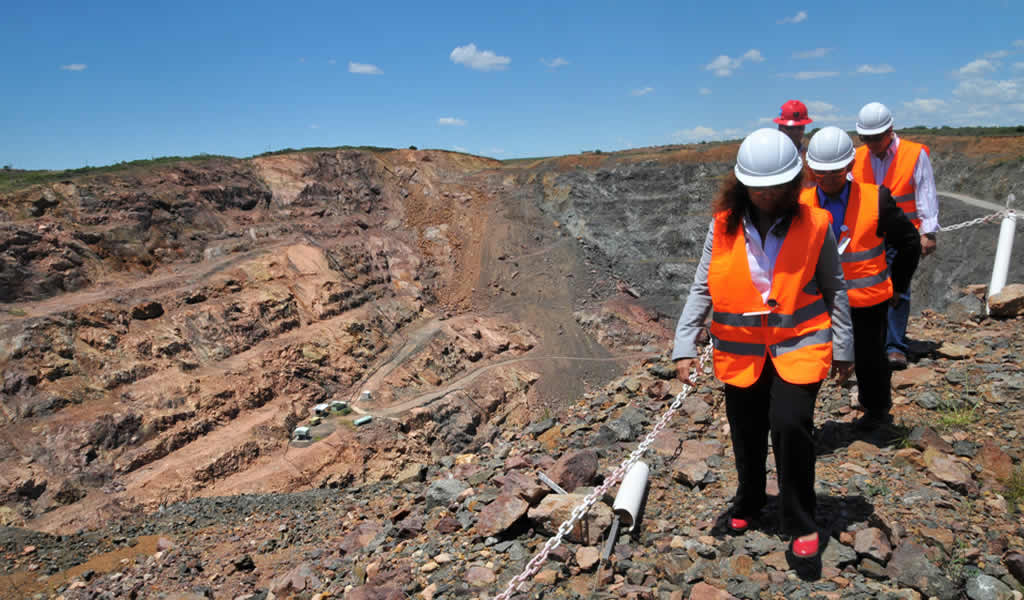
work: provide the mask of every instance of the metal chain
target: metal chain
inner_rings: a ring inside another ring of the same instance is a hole
[[[497,596],[493,600],[509,600],[518,587],[538,572],[541,566],[546,560],[550,552],[559,546],[564,536],[572,530],[578,520],[582,518],[596,502],[624,477],[625,473],[640,459],[680,406],[682,402],[694,388],[690,383],[684,383],[682,390],[646,437],[622,464],[620,464],[602,484],[588,495],[572,512],[569,518],[560,525],[555,535],[546,542],[544,546],[527,564],[524,570],[511,580],[503,593]],[[703,371],[711,355],[712,346],[709,342],[702,352],[697,370],[690,373],[690,381],[695,383],[698,372]]]
[[[1004,210],[982,217],[961,223],[949,226],[939,228],[939,231],[944,232],[953,231],[980,224],[990,222],[996,222],[1007,216],[1016,216],[1014,211],[1011,209]]]

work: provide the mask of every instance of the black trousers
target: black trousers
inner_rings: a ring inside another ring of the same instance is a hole
[[[758,380],[750,387],[742,388],[726,384],[725,392],[727,416],[730,426],[739,482],[734,505],[734,516],[750,520],[756,517],[766,502],[766,467],[768,435],[770,430],[778,477],[782,532],[796,536],[806,535],[817,531],[815,516],[816,499],[814,490],[815,470],[815,450],[813,438],[813,410],[820,382],[809,384],[793,384],[781,379],[769,357]]]
[[[852,316],[855,352],[855,367],[858,389],[858,399],[865,412],[874,415],[883,415],[888,414],[892,404],[891,389],[891,374],[886,353],[886,342],[889,306],[887,301],[873,306],[861,308],[851,308]]]

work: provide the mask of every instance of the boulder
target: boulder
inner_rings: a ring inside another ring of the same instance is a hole
[[[988,303],[991,316],[998,317],[1010,318],[1024,315],[1024,284],[1013,284],[1005,287],[998,293],[989,297]]]

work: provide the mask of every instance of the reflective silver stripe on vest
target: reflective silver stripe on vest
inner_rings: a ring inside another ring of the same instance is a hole
[[[734,313],[713,311],[712,316],[712,321],[719,324],[737,327],[761,327],[761,315],[744,315],[740,313]]]
[[[827,309],[823,299],[819,297],[816,301],[806,306],[799,309],[792,314],[782,314],[774,313],[767,315],[766,324],[771,327],[775,327],[792,328],[811,319],[826,313]]]
[[[766,351],[765,345],[761,344],[730,341],[721,339],[716,336],[712,335],[711,338],[715,349],[732,354],[744,356],[752,356],[759,357],[764,355]]]
[[[888,268],[882,272],[876,275],[853,279],[847,279],[847,289],[860,289],[870,287],[887,280],[889,276],[889,272]]]
[[[831,328],[825,328],[797,336],[793,337],[771,346],[771,352],[772,356],[779,356],[787,353],[810,345],[832,342],[832,333]]]
[[[884,244],[881,244],[871,249],[855,252],[848,252],[841,255],[841,262],[847,263],[852,262],[857,262],[877,257],[884,254]]]
[[[901,204],[907,202],[916,202],[915,197],[915,193],[911,192],[894,198],[894,200],[897,204]],[[912,221],[918,219],[917,210],[909,211],[904,210],[905,213],[908,219]]]

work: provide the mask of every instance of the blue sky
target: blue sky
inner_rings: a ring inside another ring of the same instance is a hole
[[[222,154],[242,157],[287,147],[363,145],[452,149],[499,158],[552,155],[740,137],[769,122],[783,102],[794,97],[807,103],[816,126],[834,124],[851,130],[860,105],[879,100],[892,108],[897,125],[1016,125],[1024,122],[1024,2],[999,0],[866,3],[798,2],[476,2],[161,2],[5,2],[0,28],[0,163],[22,168],[70,168],[169,155]]]

